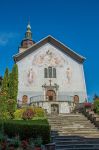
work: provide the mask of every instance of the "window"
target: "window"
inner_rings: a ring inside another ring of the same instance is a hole
[[[50,67],[46,68],[44,68],[44,78],[56,78],[56,68]]]
[[[48,77],[47,68],[44,68],[44,77],[47,78]]]
[[[53,68],[53,78],[56,78],[56,68]]]
[[[23,95],[22,100],[22,104],[26,104],[28,101],[28,96],[27,95]]]
[[[52,67],[49,67],[48,70],[49,78],[52,78]]]

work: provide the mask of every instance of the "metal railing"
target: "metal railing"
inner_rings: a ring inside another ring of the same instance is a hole
[[[56,96],[55,100],[53,99],[52,101],[66,101],[73,102],[73,96],[65,95],[59,95],[57,96]],[[30,98],[30,103],[42,101],[47,101],[51,101],[47,99],[49,98],[45,97],[44,99],[44,95],[36,95],[38,96],[34,96]]]

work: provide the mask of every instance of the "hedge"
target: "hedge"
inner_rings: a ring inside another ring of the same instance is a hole
[[[9,120],[4,122],[4,130],[5,134],[7,134],[10,138],[15,136],[15,135],[19,134],[21,140],[31,138],[37,138],[39,135],[42,139],[44,144],[49,143],[50,141],[50,127],[46,119],[44,120],[36,120],[32,121],[34,120],[29,121],[17,120]]]

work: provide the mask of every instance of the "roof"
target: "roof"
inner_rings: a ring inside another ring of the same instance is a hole
[[[49,43],[53,45],[65,53],[69,56],[73,58],[75,60],[80,63],[83,63],[85,59],[84,57],[78,54],[72,50],[68,47],[66,46],[62,43],[51,36],[50,35],[48,36],[36,43],[32,46],[23,52],[21,53],[19,53],[13,56],[15,62],[17,62],[24,58],[25,57],[30,54],[34,51],[36,50],[47,43]]]

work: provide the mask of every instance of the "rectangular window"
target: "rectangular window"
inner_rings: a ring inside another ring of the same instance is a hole
[[[52,78],[52,67],[49,67],[48,70],[49,74],[49,78]]]
[[[53,68],[53,78],[56,78],[56,68]]]
[[[47,78],[48,77],[47,68],[44,68],[44,78]]]

